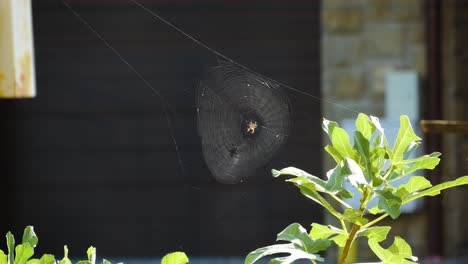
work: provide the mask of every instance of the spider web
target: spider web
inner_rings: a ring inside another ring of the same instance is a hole
[[[224,63],[220,66],[209,68],[200,82],[197,93],[198,130],[202,145],[203,154],[208,167],[216,180],[222,183],[233,184],[241,182],[247,178],[255,169],[264,165],[280,148],[286,141],[291,126],[292,114],[288,99],[279,85],[266,80],[255,74],[241,69],[232,63]]]

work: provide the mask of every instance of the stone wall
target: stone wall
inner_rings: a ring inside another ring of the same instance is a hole
[[[325,98],[351,108],[377,116],[384,116],[384,77],[387,72],[398,69],[415,70],[424,76],[425,70],[425,50],[423,1],[419,0],[323,0],[322,5],[322,93]],[[331,104],[323,103],[323,113],[328,119],[336,120],[353,117],[354,113],[346,109]]]

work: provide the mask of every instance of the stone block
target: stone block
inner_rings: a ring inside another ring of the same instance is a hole
[[[403,43],[402,38],[402,33],[399,27],[391,27],[375,26],[371,26],[365,33],[365,41],[366,51],[368,55],[373,56],[397,56],[401,55]]]
[[[359,8],[334,8],[330,9],[324,9],[322,13],[322,20],[325,30],[332,33],[349,33],[358,32],[362,30],[363,24],[363,11]]]
[[[322,48],[322,65],[325,67],[350,68],[354,65],[361,64],[363,60],[364,48],[363,42],[361,36],[349,35],[329,35],[323,37]]]
[[[335,97],[339,100],[356,100],[361,99],[365,91],[365,85],[363,81],[362,74],[358,73],[350,73],[342,75],[336,77],[335,84]]]

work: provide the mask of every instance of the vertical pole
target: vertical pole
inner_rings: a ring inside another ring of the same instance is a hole
[[[1,0],[0,3],[0,92],[0,98],[13,98],[34,97],[36,92],[35,82],[32,24],[32,19],[31,0]]]
[[[442,83],[441,78],[442,74],[441,45],[441,23],[442,25],[441,12],[441,0],[425,0],[426,18],[425,24],[426,28],[426,35],[427,77],[425,81],[423,96],[423,118],[438,119],[443,119],[442,114]],[[428,253],[430,257],[437,258],[441,257],[443,254],[442,240],[443,242],[443,222],[441,197],[432,199],[428,199]],[[440,151],[442,147],[440,134],[426,134],[425,145],[427,152]],[[428,171],[428,176],[433,185],[437,184],[441,182],[441,173],[439,168],[432,171]]]

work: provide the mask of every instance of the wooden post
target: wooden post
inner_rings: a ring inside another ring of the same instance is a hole
[[[33,48],[32,18],[31,0],[1,0],[0,3],[0,98],[17,98],[34,97],[36,93],[35,82],[34,57]]]

